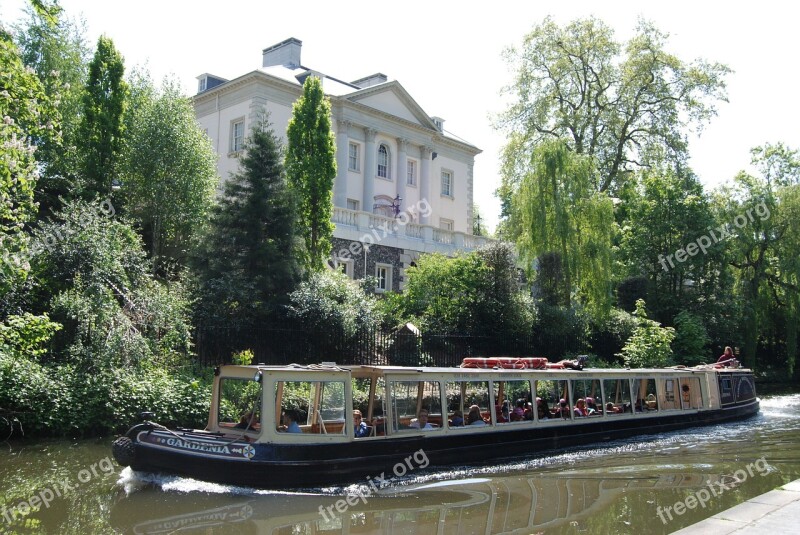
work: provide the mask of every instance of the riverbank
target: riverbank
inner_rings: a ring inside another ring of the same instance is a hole
[[[797,533],[797,520],[800,516],[800,478],[779,488],[758,496],[736,506],[716,514],[705,520],[675,532],[675,535],[724,535],[739,532],[751,534],[756,533],[770,534],[781,533]]]

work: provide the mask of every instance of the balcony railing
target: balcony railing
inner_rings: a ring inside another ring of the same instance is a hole
[[[359,240],[361,235],[372,235],[372,242],[378,235],[378,241],[390,240],[397,240],[396,246],[406,248],[417,249],[421,251],[436,251],[445,253],[454,252],[458,250],[472,250],[490,241],[488,238],[411,222],[406,222],[401,218],[396,218],[338,207],[334,207],[332,220],[340,231],[339,235],[346,233],[355,240]],[[393,245],[388,241],[383,245]]]

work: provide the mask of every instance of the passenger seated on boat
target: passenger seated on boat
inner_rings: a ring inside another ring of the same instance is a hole
[[[363,421],[362,413],[358,410],[353,410],[354,430],[354,434],[355,438],[369,437],[371,429]]]
[[[241,416],[239,423],[234,426],[237,429],[248,429],[253,430],[258,421],[258,419],[250,410]]]
[[[576,405],[573,410],[576,417],[584,417],[588,416],[588,411],[586,408],[585,398],[579,398],[576,403]]]
[[[620,408],[615,406],[614,403],[609,401],[606,405],[606,413],[611,414],[616,414],[624,412]]]
[[[467,418],[467,425],[476,426],[485,426],[486,424],[482,416],[480,408],[478,405],[471,405]]]
[[[498,405],[495,406],[495,415],[497,422],[501,423],[505,423],[509,421],[508,418],[508,410],[506,402],[504,402],[504,406],[502,407]]]
[[[297,422],[298,418],[299,419],[297,411],[293,409],[289,409],[284,412],[283,417],[283,422],[286,429],[279,429],[279,431],[291,433],[302,433],[302,430]]]
[[[514,422],[517,421],[521,421],[525,419],[525,404],[526,404],[525,400],[520,398],[516,401],[516,405],[510,416],[510,421]]]
[[[553,410],[553,418],[559,418],[569,419],[570,413],[566,400],[563,398],[559,400],[559,406]]]
[[[589,415],[597,415],[603,411],[596,405],[594,398],[590,397],[586,397],[585,400],[586,404],[586,408]]]
[[[533,420],[533,415],[532,404],[531,402],[527,402],[523,413],[523,420],[524,420],[528,421]]]
[[[551,414],[548,406],[546,401],[541,398],[537,397],[537,409],[538,419],[541,420],[549,419]]]
[[[428,422],[428,416],[429,414],[427,409],[421,409],[418,415],[416,420],[412,420],[409,426],[411,428],[426,430],[433,429],[435,428]]]
[[[461,410],[455,410],[452,418],[449,423],[453,427],[457,427],[464,426],[464,419]]]

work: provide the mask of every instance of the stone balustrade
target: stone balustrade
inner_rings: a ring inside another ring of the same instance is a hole
[[[396,218],[338,207],[334,207],[332,219],[336,226],[334,237],[368,243],[378,243],[382,245],[425,252],[437,252],[450,255],[460,251],[469,251],[489,242],[488,238],[411,222],[404,223],[403,218]]]

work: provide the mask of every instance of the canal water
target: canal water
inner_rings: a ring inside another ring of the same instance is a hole
[[[633,439],[510,462],[498,462],[478,469],[465,467],[442,470],[412,470],[383,489],[374,480],[343,488],[308,489],[302,492],[276,492],[210,484],[184,478],[139,475],[110,461],[110,439],[98,440],[0,443],[0,534],[88,534],[123,533],[148,534],[378,534],[555,534],[670,533],[800,477],[800,394],[764,397],[759,415],[741,423],[699,428]],[[497,458],[502,457],[502,444],[497,444]]]

